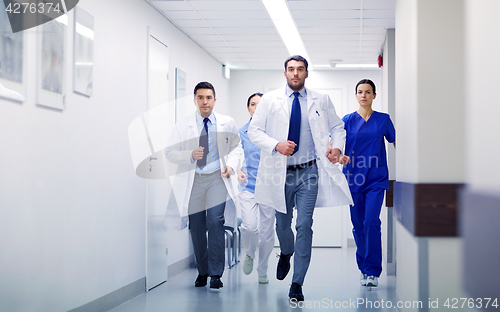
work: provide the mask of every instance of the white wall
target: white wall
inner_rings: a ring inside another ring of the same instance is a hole
[[[416,140],[407,138],[416,138],[418,129],[417,110],[418,100],[416,84],[417,84],[417,22],[416,15],[411,14],[417,10],[417,0],[409,0],[407,1],[396,1],[396,29],[395,34],[396,50],[395,54],[396,58],[395,64],[396,70],[396,117],[397,123],[396,128],[397,132],[396,171],[396,180],[414,183],[418,181],[418,145]],[[404,154],[404,162],[402,162],[403,158],[399,156]]]
[[[396,73],[397,79],[396,98],[398,127],[397,168],[397,180],[404,182],[417,182],[436,183],[440,182],[459,183],[464,182],[465,175],[463,138],[465,134],[464,127],[464,98],[463,77],[464,73],[463,44],[463,2],[454,0],[424,1],[396,1]]]
[[[88,98],[72,93],[72,78],[66,79],[66,109],[61,112],[35,106],[36,30],[28,31],[28,53],[27,100],[22,104],[0,99],[0,133],[2,169],[0,177],[0,299],[4,311],[65,311],[82,305],[145,277],[145,181],[135,176],[128,145],[127,130],[129,123],[146,109],[147,86],[146,82],[147,26],[151,26],[168,40],[170,51],[170,99],[174,99],[174,70],[177,66],[187,73],[187,86],[191,90],[198,81],[208,80],[214,83],[217,91],[219,113],[228,113],[229,94],[228,81],[222,78],[221,65],[172,25],[144,0],[85,0],[78,6],[94,16],[95,34],[93,98]],[[188,246],[174,246],[180,259],[190,256]],[[72,41],[68,41],[67,59],[72,61]],[[72,68],[68,65],[66,77],[72,77]],[[73,12],[69,12],[70,24],[73,20]]]
[[[500,171],[500,164],[498,157],[500,150],[498,135],[498,122],[497,117],[500,113],[500,107],[493,95],[498,88],[498,74],[500,70],[500,65],[494,61],[497,57],[496,53],[500,48],[500,41],[491,39],[491,34],[496,34],[500,32],[500,23],[491,21],[497,21],[494,15],[500,7],[500,2],[493,0],[472,1],[466,0],[465,5],[466,44],[465,42],[467,69],[466,78],[466,115],[468,119],[466,126],[466,148],[465,153],[467,161],[466,173],[468,185],[475,191],[492,193],[497,195],[500,190],[500,181],[497,176]]]
[[[439,182],[462,183],[465,179],[465,149],[463,141],[465,134],[464,126],[465,122],[464,79],[463,0],[441,0],[439,1],[418,1],[418,10],[418,85],[418,144],[419,182]],[[428,155],[439,155],[439,161],[432,161]]]
[[[465,183],[466,162],[464,138],[469,120],[465,113],[464,84],[463,0],[397,0],[396,5],[396,126],[397,133],[396,166],[396,180],[400,182],[417,183]],[[400,300],[411,300],[431,298],[444,302],[448,298],[462,296],[461,285],[461,261],[459,257],[462,251],[461,238],[414,237],[397,221],[396,233],[397,285],[396,290]],[[413,272],[418,269],[417,275]]]
[[[396,238],[396,257],[397,261],[396,268],[396,282],[398,299],[402,301],[410,301],[412,302],[420,299],[419,290],[419,276],[422,272],[419,272],[420,267],[419,262],[419,249],[418,238],[415,238],[397,219],[395,222],[395,228],[397,233]],[[405,311],[418,311],[418,309],[405,309]]]
[[[437,298],[445,300],[448,298],[464,298],[466,296],[463,290],[463,275],[456,272],[462,272],[463,264],[463,256],[462,240],[459,238],[452,237],[450,238],[436,238],[428,240],[429,262],[429,296],[434,300]],[[446,277],[453,276],[452,279]]]

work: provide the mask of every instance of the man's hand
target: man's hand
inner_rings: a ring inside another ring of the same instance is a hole
[[[293,141],[287,140],[289,141],[278,143],[275,148],[279,153],[286,156],[290,156],[293,152],[296,145]]]
[[[197,161],[198,160],[202,159],[204,154],[204,147],[201,147],[201,146],[193,150],[192,155],[193,160]]]
[[[350,163],[350,157],[346,155],[343,155],[341,159],[339,161],[340,164],[343,165],[348,165],[346,164]]]
[[[339,149],[335,148],[331,149],[330,147],[327,151],[326,156],[332,164],[338,163],[340,159],[340,155],[341,153]]]
[[[247,176],[244,172],[239,169],[237,169],[238,182],[241,184],[243,184],[247,178]]]
[[[222,176],[226,178],[229,178],[231,175],[233,171],[232,167],[231,167],[227,165],[226,165],[223,171],[222,172]]]

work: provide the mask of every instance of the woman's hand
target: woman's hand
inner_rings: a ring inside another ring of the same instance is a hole
[[[237,171],[238,181],[241,185],[242,184],[246,181],[247,177],[247,176],[242,170],[238,168]]]
[[[346,164],[350,163],[350,157],[346,155],[343,155],[341,159],[339,161],[340,164],[343,165],[348,165]]]

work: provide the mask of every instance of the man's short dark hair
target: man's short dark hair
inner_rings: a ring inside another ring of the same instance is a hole
[[[285,70],[285,71],[287,70],[287,66],[288,62],[292,60],[299,61],[303,62],[305,66],[307,72],[308,68],[308,64],[307,60],[303,57],[299,55],[294,55],[287,58],[284,64]]]
[[[255,92],[257,93],[254,93],[248,98],[247,103],[247,107],[249,107],[251,99],[255,96],[259,96],[262,97],[263,95],[263,94],[259,92]]]
[[[216,94],[214,86],[209,82],[205,82],[207,81],[203,82],[200,82],[195,86],[194,91],[194,96],[196,96],[196,93],[198,89],[209,89],[213,91],[213,95],[215,99],[216,98]]]

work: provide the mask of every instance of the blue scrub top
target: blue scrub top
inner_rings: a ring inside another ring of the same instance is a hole
[[[260,158],[260,148],[255,145],[249,138],[247,133],[248,129],[251,119],[250,121],[239,129],[239,132],[245,158],[241,169],[247,176],[247,180],[242,184],[239,185],[239,191],[248,191],[254,194],[255,188],[256,180]]]
[[[368,189],[389,189],[389,185],[386,150],[384,136],[390,144],[395,142],[395,128],[388,114],[374,111],[366,122],[356,111],[343,117],[344,127],[346,131],[346,143],[345,154],[351,158],[351,162],[342,169],[346,176],[351,192],[363,192]]]

